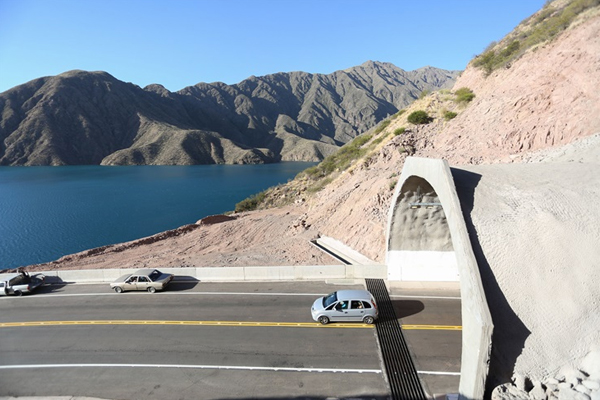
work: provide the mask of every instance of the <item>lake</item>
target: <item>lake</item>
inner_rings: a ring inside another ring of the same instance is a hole
[[[195,222],[203,217],[233,210],[236,203],[267,188],[290,180],[299,172],[316,163],[287,162],[275,164],[255,165],[148,166],[130,166],[0,167],[0,270],[55,260],[65,255],[105,245],[132,240]]]

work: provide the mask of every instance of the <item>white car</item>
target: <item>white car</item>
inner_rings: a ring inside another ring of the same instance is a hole
[[[43,284],[45,277],[43,274],[38,274],[31,276],[26,272],[21,271],[17,273],[0,274],[0,295],[11,295],[20,296],[26,293],[30,293]]]
[[[330,322],[337,322],[360,321],[367,324],[373,324],[378,317],[378,312],[377,305],[374,298],[370,292],[366,290],[339,290],[328,295],[317,299],[313,304],[311,310],[312,318],[322,324],[326,324]]]

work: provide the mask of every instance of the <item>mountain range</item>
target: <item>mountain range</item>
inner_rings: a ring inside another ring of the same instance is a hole
[[[407,72],[389,63],[368,61],[362,65],[328,74],[314,74],[303,72],[278,73],[259,77],[253,76],[235,85],[220,83],[200,83],[172,93],[160,84],[151,84],[144,88],[118,80],[106,72],[71,71],[55,76],[39,78],[0,93],[0,165],[154,165],[249,164],[285,161],[319,161],[377,123],[408,105],[423,93],[453,86],[459,72],[427,67]]]

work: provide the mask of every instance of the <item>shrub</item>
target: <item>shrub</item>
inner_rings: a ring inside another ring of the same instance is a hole
[[[310,178],[315,178],[319,176],[320,172],[319,166],[317,165],[312,167],[311,167],[300,173],[299,174],[299,175],[304,174]]]
[[[523,31],[515,38],[509,41],[502,47],[502,42],[499,46],[494,42],[479,56],[473,61],[473,66],[479,68],[483,69],[486,75],[503,66],[510,66],[510,62],[515,59],[526,50],[538,44],[551,40],[564,30],[568,28],[576,17],[586,10],[600,5],[600,0],[573,0],[561,9],[555,9],[552,3],[547,3],[545,7],[532,22],[531,27]]]
[[[353,161],[363,156],[368,150],[361,147],[373,138],[373,135],[362,135],[357,137],[352,141],[343,146],[335,153],[325,158],[321,163],[316,166],[308,168],[305,172],[308,177],[314,179],[320,179],[332,173],[338,169],[343,170],[347,168]]]
[[[421,99],[425,98],[427,96],[431,93],[429,92],[431,91],[425,90],[421,92],[418,98]]]
[[[455,93],[456,98],[454,100],[458,103],[467,103],[471,101],[475,98],[475,95],[472,90],[466,87],[462,87],[458,89],[457,89]]]
[[[351,142],[350,143],[348,147],[353,149],[362,147],[367,142],[372,139],[372,135],[362,135],[357,137]],[[345,146],[341,148],[344,149]]]
[[[491,74],[495,68],[495,58],[496,54],[494,50],[488,50],[481,55],[476,58],[473,63],[474,67],[483,69],[486,75],[487,76]]]
[[[396,114],[395,113],[393,117],[396,118],[404,114],[407,111],[404,109],[399,110]]]
[[[444,119],[448,121],[454,118],[458,115],[456,112],[449,111],[445,111],[444,114]]]
[[[243,200],[235,205],[235,212],[251,211],[256,209],[260,203],[264,201],[266,197],[266,190],[257,194],[251,196]]]
[[[395,129],[393,133],[396,136],[403,134],[406,132],[406,128],[405,127],[402,127]]]
[[[515,39],[508,43],[505,47],[497,52],[492,49],[487,51],[476,59],[473,64],[475,67],[479,67],[483,69],[486,75],[490,75],[494,70],[504,66],[509,66],[510,62],[516,58],[520,54],[520,50],[522,45],[520,41]]]
[[[383,121],[375,128],[374,133],[374,134],[378,134],[382,132],[391,122],[391,120],[387,119]]]
[[[416,124],[427,124],[433,121],[433,117],[432,119],[426,112],[422,110],[412,112],[408,117],[407,120],[409,123]]]

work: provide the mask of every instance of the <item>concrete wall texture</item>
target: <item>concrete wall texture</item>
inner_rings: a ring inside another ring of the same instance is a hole
[[[386,263],[388,267],[388,279],[392,281],[459,281],[458,267],[445,211],[435,190],[427,180],[415,175],[403,175],[399,178],[401,184],[397,190],[391,204],[388,222],[388,235],[386,257]]]
[[[259,267],[261,266],[219,268],[215,267],[193,268],[160,268],[163,272],[176,274],[175,281],[183,281],[187,280],[207,282],[263,281],[323,280],[333,280],[362,279],[366,278],[385,279],[387,271],[386,265],[339,265],[317,266],[273,266]],[[44,272],[47,282],[87,283],[110,282],[125,274],[132,273],[137,269],[98,269],[94,270],[78,270],[50,271]]]
[[[457,282],[459,281],[458,267],[454,251],[388,251],[386,259],[386,265],[394,267],[388,268],[388,280],[393,281],[401,281],[436,282],[440,281]]]
[[[439,275],[439,280],[443,281],[453,276],[459,275],[461,295],[462,331],[461,376],[458,395],[462,399],[480,399],[484,397],[485,385],[490,357],[493,325],[482,284],[478,266],[471,244],[449,165],[445,160],[417,158],[408,158],[405,163],[397,185],[390,209],[388,221],[387,244],[388,278],[392,280],[402,276],[400,263],[407,260],[413,272],[411,278],[432,281],[442,268],[447,271]],[[423,270],[421,274],[414,272],[415,266],[432,258],[432,254],[442,252],[453,253],[454,257],[448,255],[437,258],[437,262]],[[401,256],[408,251],[412,253],[409,257]],[[446,266],[441,265],[440,261],[448,261]]]

